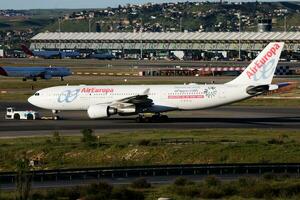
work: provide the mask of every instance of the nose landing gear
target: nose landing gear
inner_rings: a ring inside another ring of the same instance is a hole
[[[59,120],[62,118],[58,115],[59,111],[57,110],[52,110],[52,115],[53,113],[52,118],[55,120]]]
[[[142,114],[139,114],[138,118],[137,116],[136,118],[136,122],[139,123],[156,123],[167,122],[169,118],[168,117],[167,115],[162,115],[159,113],[157,113],[151,116],[146,116]]]

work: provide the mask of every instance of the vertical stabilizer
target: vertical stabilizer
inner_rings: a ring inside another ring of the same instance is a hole
[[[273,42],[268,44],[265,48],[240,75],[235,79],[227,83],[227,84],[238,85],[266,85],[271,84],[274,75],[284,44],[283,42]]]
[[[25,54],[32,56],[34,56],[33,52],[29,49],[23,44],[22,43],[21,47]]]

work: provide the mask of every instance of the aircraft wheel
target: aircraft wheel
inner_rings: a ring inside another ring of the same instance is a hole
[[[161,116],[156,114],[157,115],[153,115],[150,119],[151,119],[151,122],[158,123],[156,122],[160,122],[161,118],[160,120]]]
[[[33,78],[33,81],[37,81],[37,78]]]
[[[53,119],[55,120],[59,120],[62,119],[58,116],[54,116]]]
[[[15,120],[20,120],[20,115],[19,114],[15,114],[14,117]]]
[[[141,116],[137,116],[139,117],[136,117],[135,121],[138,123],[143,123],[144,122],[144,118]]]
[[[167,115],[161,115],[160,118],[162,122],[167,122],[169,119]]]
[[[27,81],[27,79],[25,78],[21,79],[24,81]]]
[[[34,115],[31,114],[27,115],[27,120],[33,120],[33,116]]]
[[[145,123],[148,123],[153,122],[152,117],[145,117],[144,120]]]

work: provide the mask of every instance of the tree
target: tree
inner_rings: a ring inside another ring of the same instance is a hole
[[[30,172],[29,160],[25,157],[27,156],[23,154],[22,159],[21,157],[18,161],[17,159],[16,174],[16,188],[17,190],[16,195],[16,199],[19,200],[25,200],[29,199],[30,192],[31,188],[32,176]]]

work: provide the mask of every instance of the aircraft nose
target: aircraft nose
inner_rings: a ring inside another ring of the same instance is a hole
[[[28,98],[28,102],[33,105],[35,105],[34,96],[32,96]]]

